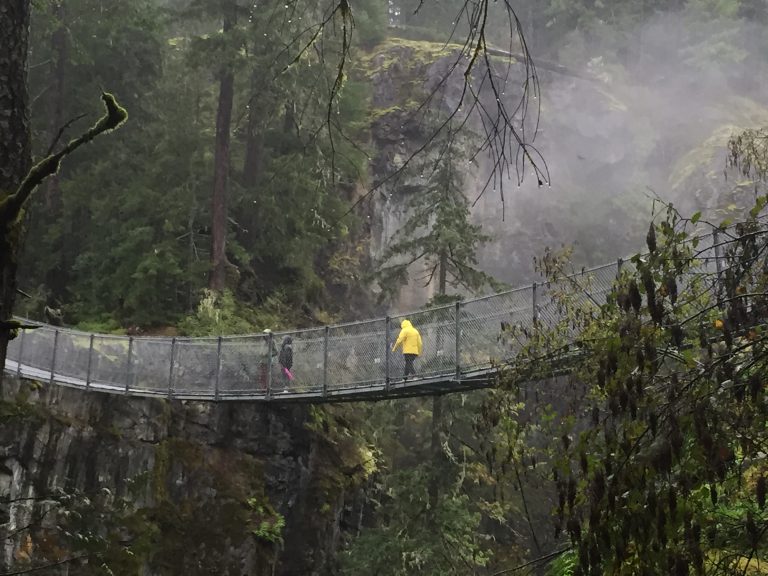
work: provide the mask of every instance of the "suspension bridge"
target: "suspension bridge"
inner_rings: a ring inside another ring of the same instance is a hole
[[[568,289],[572,296],[598,306],[604,303],[621,268],[632,264],[621,260],[570,275],[563,285],[534,284],[483,297],[401,315],[308,329],[276,333],[198,338],[174,337],[142,337],[96,334],[27,321],[37,327],[23,330],[9,343],[5,371],[23,378],[91,391],[137,396],[207,401],[326,402],[381,399],[457,392],[493,386],[501,366],[513,360],[535,326],[555,327],[560,317],[555,291]],[[421,333],[424,345],[416,364],[417,374],[404,381],[402,353],[390,351],[400,329],[400,320],[408,318]],[[715,275],[721,270],[717,233],[699,238],[697,273]],[[286,336],[292,337],[294,380],[286,381],[281,372],[276,351]]]

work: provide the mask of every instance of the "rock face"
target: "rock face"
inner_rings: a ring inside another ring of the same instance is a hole
[[[534,260],[548,248],[573,247],[574,269],[606,263],[643,249],[643,239],[657,196],[689,215],[698,210],[718,222],[726,216],[738,218],[738,209],[752,207],[751,188],[737,178],[723,179],[726,139],[743,127],[765,125],[768,112],[760,92],[753,90],[727,100],[720,89],[723,80],[707,79],[709,89],[701,90],[702,74],[680,73],[679,63],[659,49],[658,58],[618,73],[599,59],[583,64],[577,77],[539,68],[540,94],[529,101],[527,138],[532,138],[534,123],[539,129],[534,143],[549,169],[551,185],[540,186],[529,170],[516,172],[514,147],[510,150],[511,166],[492,178],[483,153],[464,167],[465,193],[472,204],[472,217],[493,239],[477,253],[482,270],[515,287],[540,279],[534,268]],[[439,83],[441,87],[428,104],[445,112],[458,107],[464,84],[464,60],[448,75],[456,59],[456,50],[441,44],[389,38],[364,62],[371,89],[372,182],[379,184],[370,214],[372,259],[377,262],[405,219],[408,194],[418,190],[418,173],[391,177],[425,141],[422,103]],[[508,78],[504,97],[509,99],[508,108],[514,110],[526,72],[522,64],[491,60],[499,78]],[[433,287],[413,279],[391,306],[397,313],[418,308],[432,296]],[[467,126],[482,135],[483,125],[472,117]],[[461,103],[465,112],[470,104],[468,98]],[[412,278],[424,276],[414,269]]]
[[[602,169],[625,159],[625,155],[614,159],[616,147],[611,141],[624,135],[626,112],[613,110],[606,98],[599,99],[595,85],[581,79],[562,80],[550,72],[540,72],[543,112],[537,144],[550,168],[554,185],[541,187],[528,173],[519,187],[514,164],[515,149],[509,150],[511,166],[492,177],[487,153],[476,154],[490,120],[485,116],[496,109],[495,99],[484,81],[484,64],[478,62],[472,81],[484,106],[474,106],[472,92],[464,87],[465,60],[457,60],[458,48],[429,42],[389,39],[365,63],[372,90],[371,105],[371,133],[374,155],[370,166],[373,183],[380,183],[371,212],[371,256],[378,262],[407,217],[408,194],[416,193],[423,182],[415,170],[401,170],[405,162],[424,145],[430,135],[425,110],[443,119],[458,109],[457,124],[469,113],[465,128],[471,133],[466,142],[466,159],[462,167],[466,196],[473,205],[472,216],[493,239],[479,250],[478,257],[483,270],[514,286],[535,280],[533,260],[549,246],[577,243],[592,236],[595,221],[604,227],[614,226],[616,240],[609,249],[599,252],[588,246],[577,252],[578,263],[600,263],[624,254],[636,239],[618,222],[625,213],[623,207],[614,209],[616,193],[610,191],[611,202],[604,202],[586,182],[592,183],[600,177],[587,170],[572,150],[583,150],[583,139],[588,139]],[[522,95],[519,79],[526,75],[525,65],[497,57],[492,62],[496,78],[510,78],[498,87],[508,110],[515,110]],[[413,281],[403,288],[392,308],[399,312],[419,308],[434,295],[435,286]],[[582,215],[573,207],[589,195],[591,205],[609,205],[594,219],[592,206],[584,207]],[[531,94],[528,124],[534,123],[538,103]],[[605,133],[594,134],[594,118],[601,118]],[[423,271],[413,269],[410,278],[423,277]],[[590,102],[591,108],[582,107],[582,100]],[[608,190],[614,181],[601,183]],[[573,117],[581,118],[581,125],[573,123]],[[579,101],[573,96],[576,82]],[[486,111],[482,118],[478,108]]]
[[[370,167],[373,183],[378,186],[378,193],[374,195],[369,217],[371,228],[370,254],[375,263],[381,262],[386,249],[407,218],[407,198],[420,184],[418,174],[412,169],[403,169],[411,157],[423,144],[428,135],[421,106],[434,86],[446,72],[446,65],[456,50],[437,43],[391,39],[376,48],[372,55],[363,62],[364,74],[371,85],[371,144],[375,153],[371,160]],[[393,303],[393,310],[402,311],[418,308],[433,295],[434,287],[411,284],[401,290],[398,300]],[[411,276],[418,276],[418,270],[411,270]],[[440,110],[446,107],[438,102]],[[452,81],[450,86],[461,85]]]
[[[355,446],[334,445],[323,435],[329,421],[318,409],[260,404],[214,404],[135,398],[81,391],[26,381],[5,381],[0,414],[0,539],[3,543],[0,572],[60,561],[83,550],[92,554],[86,562],[91,565],[106,558],[115,574],[159,574],[306,575],[333,573],[333,556],[345,524],[344,515],[353,483],[343,479],[344,466],[355,467]],[[72,536],[78,525],[72,516],[81,516],[83,532]],[[89,530],[100,538],[82,543]],[[67,505],[78,514],[62,514]],[[80,560],[81,573],[90,573]]]

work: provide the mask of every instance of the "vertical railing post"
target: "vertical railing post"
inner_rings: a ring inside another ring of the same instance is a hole
[[[390,387],[390,341],[391,319],[388,315],[385,319],[385,345],[384,349],[385,357],[385,392],[388,392]]]
[[[267,383],[266,398],[267,400],[271,399],[272,395],[272,362],[274,342],[274,337],[272,332],[269,332],[268,336],[267,349]]]
[[[19,353],[17,365],[17,377],[21,377],[21,366],[23,358],[24,345],[25,339],[26,329],[22,328],[21,331],[20,340]]]
[[[323,397],[326,397],[328,392],[328,361],[329,353],[328,355],[329,347],[329,333],[330,329],[329,326],[325,326],[324,331],[323,359],[323,384],[322,393]]]
[[[623,260],[620,256],[617,260],[617,271],[616,275],[617,281],[620,277],[623,265]]]
[[[214,400],[219,401],[220,378],[221,372],[221,366],[222,338],[220,335],[217,340],[217,356],[215,373],[214,390]]]
[[[86,380],[86,390],[90,389],[90,382],[92,367],[92,360],[94,344],[94,334],[91,334],[89,338],[89,348],[87,361]]]
[[[717,229],[712,233],[713,239],[713,244],[715,259],[717,277],[716,296],[718,305],[721,309],[723,307],[722,300],[722,273],[721,252],[719,244],[719,235]]]
[[[168,393],[168,398],[171,399],[173,394],[173,386],[174,366],[175,362],[176,340],[175,336],[172,340],[171,345],[170,366],[169,370]]]
[[[713,231],[713,244],[715,256],[716,269],[719,281],[722,273],[721,252],[719,241],[719,235],[717,231]]]
[[[534,330],[538,324],[538,313],[537,290],[537,284],[535,281],[532,285],[532,321]]]
[[[460,321],[461,313],[461,301],[457,300],[455,306],[455,361],[456,369],[455,378],[458,383],[460,383],[462,374],[461,365],[461,345],[460,347],[461,337]]]
[[[57,351],[59,333],[58,329],[54,331],[54,342],[53,346],[51,366],[50,373],[50,384],[53,384],[54,380]]]
[[[126,380],[125,387],[125,394],[128,394],[130,389],[131,374],[132,364],[133,342],[133,336],[129,336],[125,375]]]

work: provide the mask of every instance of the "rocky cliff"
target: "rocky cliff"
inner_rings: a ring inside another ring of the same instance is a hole
[[[468,145],[462,170],[467,198],[473,203],[472,216],[493,238],[478,254],[482,269],[513,286],[535,280],[533,261],[548,247],[575,244],[579,264],[600,263],[628,253],[641,236],[637,217],[627,217],[640,206],[629,178],[637,171],[633,129],[635,123],[625,104],[612,94],[605,81],[594,75],[566,76],[547,70],[540,70],[541,118],[537,118],[539,101],[531,94],[528,123],[540,122],[536,142],[551,172],[551,182],[541,187],[528,173],[520,186],[514,165],[499,171],[494,180],[486,153],[476,154],[476,144],[482,141],[489,120],[472,111],[465,128],[475,133],[474,147]],[[429,125],[424,118],[430,108],[445,117],[453,110],[460,109],[459,120],[473,108],[472,96],[464,91],[464,60],[457,62],[458,46],[391,38],[374,50],[362,65],[371,87],[372,182],[381,184],[373,197],[371,255],[376,262],[406,219],[408,193],[418,193],[420,175],[412,170],[396,173],[429,136]],[[495,76],[508,79],[503,85],[508,110],[516,109],[526,71],[523,63],[499,57],[491,60]],[[434,288],[413,281],[402,290],[392,308],[401,311],[418,308],[433,296]],[[484,64],[478,64],[473,82],[481,98],[487,98],[487,82],[483,82]],[[413,269],[412,278],[423,276]],[[485,103],[487,111],[496,104]]]
[[[333,573],[333,558],[342,532],[357,515],[352,513],[359,486],[367,476],[365,448],[356,442],[345,421],[331,410],[261,404],[203,403],[134,398],[75,390],[29,381],[4,382],[0,418],[0,572],[62,562],[69,574],[97,574],[101,564],[108,564],[115,574],[160,574],[305,575]]]
[[[483,153],[463,167],[467,197],[473,204],[473,217],[493,239],[478,254],[482,269],[514,287],[538,279],[532,261],[548,247],[572,246],[576,266],[603,264],[641,249],[655,197],[673,203],[688,215],[698,210],[718,221],[751,204],[752,183],[722,177],[728,137],[745,127],[765,125],[768,112],[762,90],[741,88],[739,82],[724,83],[715,71],[690,70],[658,49],[658,56],[624,68],[606,64],[602,58],[570,63],[575,74],[564,74],[551,65],[538,68],[539,98],[530,100],[529,123],[537,122],[536,145],[550,170],[550,183],[541,187],[529,172],[519,186],[514,165],[498,174],[499,178],[489,186],[490,169]],[[426,136],[422,102],[440,85],[429,106],[450,110],[458,105],[464,82],[464,60],[448,75],[456,60],[457,47],[440,43],[389,38],[362,61],[363,75],[371,85],[371,182],[380,183],[371,208],[371,255],[376,261],[405,220],[407,194],[418,189],[418,173],[390,177],[422,144]],[[505,95],[512,110],[528,70],[521,64],[500,58],[491,60],[499,78],[507,78]],[[430,299],[434,288],[412,280],[392,305],[398,312],[416,308]],[[472,117],[466,127],[482,133],[483,127]]]

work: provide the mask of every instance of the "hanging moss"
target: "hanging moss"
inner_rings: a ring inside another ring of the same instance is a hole
[[[401,56],[404,48],[408,53],[409,57],[407,63],[409,68],[413,69],[431,64],[441,58],[461,50],[461,44],[446,44],[442,42],[436,42],[409,40],[400,38],[388,38],[383,42],[377,45],[361,57],[358,67],[367,77],[389,71],[393,65],[404,65]]]

